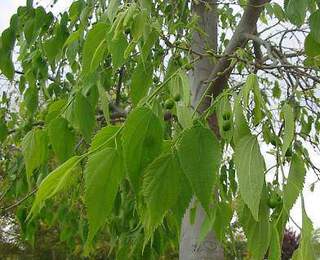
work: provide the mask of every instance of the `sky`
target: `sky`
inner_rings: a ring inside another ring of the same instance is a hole
[[[306,209],[308,215],[313,222],[315,228],[320,228],[320,216],[319,212],[320,206],[320,188],[317,184],[313,192],[310,191],[310,186],[315,180],[314,173],[307,173],[307,176],[304,191],[304,197]],[[10,20],[11,15],[13,15],[18,7],[25,4],[26,0],[0,0],[0,8],[1,12],[0,19],[0,33],[9,26]],[[298,199],[297,202],[291,212],[292,219],[301,227],[301,208],[300,199]],[[53,13],[58,14],[59,12],[67,10],[73,0],[59,0],[55,5],[53,9]],[[311,148],[309,149],[310,157],[314,163],[318,166],[320,166],[320,160],[318,159],[320,155],[316,153]],[[34,3],[38,2],[40,4],[47,10],[51,10],[50,6],[53,0],[34,0]],[[291,220],[290,225],[294,230],[299,230]],[[268,166],[268,156],[266,156],[266,163]]]

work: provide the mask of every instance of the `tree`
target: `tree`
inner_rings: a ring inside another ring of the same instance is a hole
[[[318,98],[320,43],[320,14],[318,0],[286,0],[282,3],[268,0],[252,0],[232,2],[205,0],[153,1],[149,0],[127,1],[75,0],[68,10],[57,17],[31,0],[27,0],[26,6],[20,7],[11,19],[9,28],[2,32],[0,44],[0,72],[17,86],[17,92],[11,95],[6,91],[2,94],[0,136],[1,142],[2,214],[14,215],[19,223],[22,237],[33,245],[38,240],[37,235],[44,230],[59,231],[60,241],[65,242],[72,254],[97,256],[101,254],[114,259],[157,259],[161,256],[175,258],[179,247],[179,259],[224,259],[224,247],[234,240],[233,218],[237,218],[246,235],[249,258],[262,259],[266,254],[271,259],[280,259],[283,234],[292,207],[303,190],[307,169],[318,178],[319,170],[308,153],[308,145],[317,149],[320,131]],[[299,247],[293,259],[314,259],[311,243],[313,227],[302,202],[302,233]]]

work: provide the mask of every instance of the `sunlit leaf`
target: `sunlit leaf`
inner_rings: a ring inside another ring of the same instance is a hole
[[[51,121],[48,127],[48,132],[49,140],[52,145],[54,151],[58,158],[60,162],[64,162],[65,161],[71,157],[73,153],[75,144],[75,136],[73,132],[69,127],[68,125],[68,121],[65,119],[60,117],[55,119]]]
[[[87,245],[89,246],[98,230],[105,224],[107,217],[110,215],[118,188],[121,181],[124,176],[123,163],[119,151],[114,148],[108,147],[89,156],[89,157],[85,172],[85,182],[86,186],[85,195],[85,202],[87,210],[89,226],[89,231],[87,241]]]
[[[254,218],[257,222],[259,219],[259,208],[264,181],[264,176],[265,164],[264,159],[260,151],[259,144],[255,136],[248,135],[240,139],[240,141],[236,144],[234,158],[239,182],[239,186],[241,197],[247,205],[251,211]]]
[[[46,162],[48,155],[48,149],[47,134],[44,130],[38,129],[34,129],[27,133],[27,135],[23,138],[22,143],[22,150],[26,167],[26,172],[28,180],[30,181],[30,179],[34,170],[38,168]]]
[[[38,214],[43,206],[44,202],[48,199],[54,196],[58,193],[66,189],[75,179],[77,172],[73,169],[78,165],[82,158],[81,156],[74,156],[67,161],[52,172],[42,181],[37,191],[35,199],[33,205],[29,214],[28,218],[33,217]]]
[[[284,157],[293,140],[294,136],[295,126],[294,117],[294,113],[292,108],[289,104],[285,104],[283,108],[282,107],[282,111],[284,119],[284,124],[285,122],[283,137],[282,154]]]
[[[151,235],[151,232],[161,223],[163,218],[169,209],[175,205],[179,196],[180,192],[180,183],[183,179],[183,174],[179,164],[178,159],[175,154],[171,153],[162,155],[157,158],[146,168],[143,185],[143,192],[146,199],[147,207],[145,216],[145,225],[149,234],[146,235]]]
[[[141,187],[143,172],[145,168],[161,151],[163,136],[163,129],[160,121],[152,111],[147,108],[139,107],[130,114],[126,122],[123,132],[123,147],[126,170],[135,191],[138,192],[140,185]]]
[[[209,213],[209,205],[212,199],[212,193],[218,170],[220,164],[221,156],[220,146],[218,141],[210,129],[200,127],[194,127],[184,131],[179,142],[177,150],[181,166],[190,183],[192,188],[205,210]]]
[[[296,201],[299,195],[303,188],[304,184],[305,177],[306,171],[304,164],[304,163],[301,157],[297,155],[293,155],[291,162],[290,170],[288,176],[287,183],[284,188],[284,194],[283,199],[284,207],[288,214]]]

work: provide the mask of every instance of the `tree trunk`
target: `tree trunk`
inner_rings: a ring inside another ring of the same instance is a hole
[[[203,93],[206,92],[205,100],[201,100],[201,104],[198,112],[202,112],[211,104],[211,100],[219,95],[227,85],[227,81],[234,66],[230,66],[231,62],[230,56],[234,54],[237,49],[245,46],[249,39],[246,35],[255,33],[258,19],[265,6],[271,0],[248,0],[247,4],[242,17],[231,39],[226,47],[223,55],[215,65],[208,57],[203,57],[199,62],[195,64],[194,69],[190,76],[192,96],[192,103],[193,107],[197,106]],[[223,249],[212,232],[207,235],[203,242],[199,244],[198,241],[200,230],[205,217],[205,211],[198,205],[197,212],[193,226],[190,222],[190,210],[194,205],[194,199],[188,209],[184,217],[182,224],[180,246],[179,252],[181,260],[224,259]],[[198,23],[201,33],[195,31],[193,35],[192,48],[195,52],[204,53],[207,49],[217,50],[217,29],[218,17],[216,0],[200,0],[197,5],[194,0],[192,8],[193,13],[199,17]],[[216,116],[214,114],[209,120],[210,126],[217,136],[219,135]],[[203,84],[207,81],[209,85]]]
[[[179,260],[193,260],[216,259],[214,260],[224,259],[223,249],[211,231],[202,242],[198,243],[199,236],[202,224],[205,218],[205,213],[202,207],[198,204],[197,206],[195,219],[193,225],[190,222],[190,209],[194,207],[195,200],[193,199],[185,215],[182,223],[179,256]],[[216,50],[217,48],[217,29],[218,15],[217,11],[216,0],[207,0],[203,1],[199,1],[199,4],[193,4],[192,9],[194,14],[199,17],[198,23],[201,33],[196,30],[193,34],[193,38],[191,47],[195,51],[202,53],[209,49]],[[190,75],[190,79],[192,95],[192,104],[194,108],[199,102],[204,90],[203,84],[210,77],[215,65],[211,59],[207,57],[205,57],[195,64],[192,72]],[[216,134],[218,134],[218,130],[215,118],[210,124]]]

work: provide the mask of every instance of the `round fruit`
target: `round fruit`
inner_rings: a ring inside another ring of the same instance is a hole
[[[175,102],[176,101],[177,102],[181,100],[181,95],[180,94],[176,94],[173,98]]]
[[[222,114],[224,115],[222,116],[224,121],[225,120],[228,121],[226,120],[230,120],[231,116],[231,113],[230,112],[226,112]]]
[[[273,192],[268,200],[267,205],[268,203],[269,208],[273,208],[272,209],[278,206],[282,203],[282,199],[281,198],[277,193]]]
[[[277,200],[274,198],[270,198],[267,203],[270,209],[271,207],[272,209],[276,207],[277,205]]]
[[[193,69],[193,65],[191,64],[187,64],[186,63],[185,68],[187,71]]]
[[[231,122],[229,121],[225,121],[223,124],[223,131],[229,131],[231,128]]]
[[[165,108],[170,110],[171,109],[174,107],[174,101],[171,99],[167,99],[165,102],[164,107],[165,105]]]

